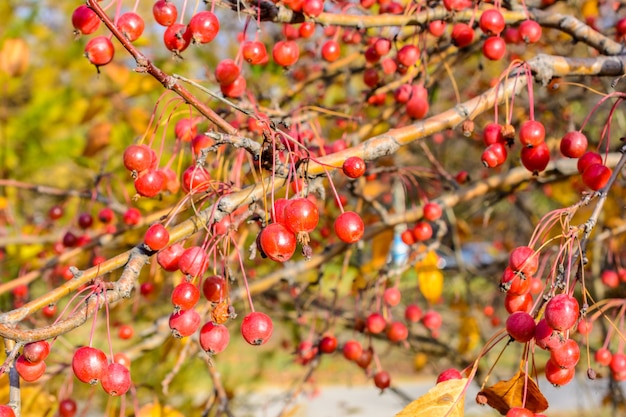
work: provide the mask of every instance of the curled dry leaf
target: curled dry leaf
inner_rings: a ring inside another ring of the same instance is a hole
[[[463,417],[464,411],[465,390],[469,381],[466,377],[461,379],[454,379],[445,381],[438,384],[421,397],[407,405],[403,410],[398,413],[395,417]]]
[[[479,392],[477,398],[487,399],[486,403],[504,415],[513,407],[524,407],[535,413],[540,413],[547,409],[549,405],[546,399],[541,392],[534,380],[526,375],[523,371],[519,370],[515,376],[509,380],[505,381],[501,381]],[[524,403],[524,394],[527,396]]]

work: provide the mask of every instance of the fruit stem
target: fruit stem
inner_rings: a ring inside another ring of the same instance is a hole
[[[229,237],[233,244],[235,248],[240,266],[246,292],[246,294],[250,306],[251,312],[255,312],[254,306],[246,274],[238,244],[233,237],[229,233]]]

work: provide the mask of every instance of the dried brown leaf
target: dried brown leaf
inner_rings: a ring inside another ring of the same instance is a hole
[[[535,413],[540,413],[547,409],[549,405],[546,399],[541,392],[533,379],[528,377],[525,373],[519,370],[517,374],[509,380],[499,382],[478,393],[478,396],[486,397],[488,405],[500,412],[504,416],[510,408],[523,406],[531,411]],[[526,396],[524,403],[524,395]]]

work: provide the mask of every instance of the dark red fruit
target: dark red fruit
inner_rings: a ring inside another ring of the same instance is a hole
[[[439,312],[432,310],[428,310],[422,318],[422,322],[424,327],[432,331],[438,330],[442,324],[442,318]]]
[[[64,210],[61,206],[55,205],[50,208],[48,212],[48,217],[52,220],[56,220],[60,219],[63,215],[64,214]]]
[[[196,193],[208,190],[211,185],[211,177],[209,171],[203,167],[199,167],[195,165],[191,165],[183,172],[182,179],[182,188],[185,193],[195,194]]]
[[[72,15],[72,23],[77,32],[79,32],[84,35],[90,34],[96,31],[99,27],[101,21],[97,15],[92,9],[87,6],[83,4],[77,7],[74,11]]]
[[[539,258],[533,249],[527,246],[521,246],[514,249],[509,256],[509,266],[513,271],[522,273],[529,277],[533,275],[537,272],[539,264]]]
[[[381,333],[386,329],[387,323],[384,317],[379,313],[371,313],[366,319],[365,326],[368,332],[372,334],[377,334]]]
[[[191,33],[186,25],[178,23],[174,23],[168,27],[164,34],[163,40],[165,45],[167,49],[177,54],[183,52],[189,45],[191,41]]]
[[[428,101],[424,98],[413,96],[406,104],[405,108],[408,116],[414,119],[423,119],[426,115],[428,113],[429,107]]]
[[[435,221],[441,218],[443,212],[441,207],[438,203],[434,202],[429,202],[424,205],[423,210],[423,215],[425,220],[430,221]]]
[[[608,167],[600,163],[595,163],[597,164],[592,164],[586,168],[582,176],[583,181],[591,190],[597,191],[603,188],[608,182],[612,174],[612,170]]]
[[[595,164],[602,164],[602,158],[597,152],[587,151],[580,157],[577,163],[577,167],[579,174],[583,174],[588,167]]]
[[[169,320],[169,326],[174,337],[179,338],[191,336],[200,327],[201,317],[195,310],[179,310],[171,314]]]
[[[388,372],[386,371],[378,371],[374,376],[374,382],[376,387],[382,390],[387,389],[390,385],[390,376]]]
[[[482,162],[485,167],[493,168],[502,165],[506,160],[508,153],[505,145],[501,142],[497,142],[488,146],[483,152],[481,156]]]
[[[518,29],[520,38],[526,43],[534,43],[540,40],[542,33],[542,29],[540,25],[536,22],[531,20],[526,20],[520,24]]]
[[[526,169],[534,173],[537,173],[545,170],[550,160],[550,152],[547,143],[543,142],[531,148],[526,147],[521,150],[521,159],[522,163]]]
[[[153,169],[149,169],[139,174],[139,176],[135,179],[134,184],[136,190],[138,194],[144,197],[153,197],[157,195],[162,191],[165,180],[163,173],[158,170]]]
[[[366,169],[366,165],[362,158],[354,156],[346,159],[342,165],[342,169],[345,175],[351,178],[359,178],[364,174]]]
[[[14,364],[15,368],[20,376],[23,380],[29,382],[33,382],[37,380],[44,374],[46,369],[46,365],[44,361],[33,363],[27,361],[23,355],[17,358]]]
[[[334,230],[339,239],[347,243],[354,243],[358,241],[362,238],[364,231],[364,225],[362,219],[356,212],[347,211],[338,216],[334,223]]]
[[[445,8],[449,11],[459,11],[472,7],[473,3],[472,0],[444,0],[443,3]]]
[[[545,129],[542,123],[535,120],[526,120],[521,126],[519,130],[519,138],[522,145],[529,147],[537,146],[545,141]]]
[[[298,45],[295,41],[287,40],[283,40],[285,41],[280,41],[275,44],[272,50],[273,60],[279,65],[284,67],[288,67],[294,65],[297,61],[300,54],[300,50]]]
[[[338,42],[332,39],[325,42],[322,46],[321,50],[321,54],[323,59],[328,62],[333,62],[337,60],[340,56],[341,52],[340,46]]]
[[[500,283],[500,290],[514,295],[522,295],[527,293],[530,291],[531,279],[523,274],[514,271],[510,267],[506,267],[503,273]]]
[[[179,269],[182,273],[193,277],[197,277],[203,275],[207,268],[209,263],[207,255],[203,248],[197,246],[193,246],[186,249],[181,255],[178,262]]]
[[[518,311],[513,313],[507,318],[506,325],[506,330],[512,338],[521,343],[525,343],[531,340],[535,335],[535,322],[531,315],[526,312]]]
[[[162,224],[156,223],[149,227],[144,236],[144,242],[150,249],[154,251],[158,251],[164,248],[168,244],[169,240],[169,232]]]
[[[136,13],[132,12],[123,13],[118,19],[117,26],[125,37],[131,42],[137,40],[143,33],[145,26],[144,20],[141,16]]]
[[[119,363],[114,362],[109,364],[106,371],[102,377],[101,384],[105,392],[112,396],[120,396],[125,394],[131,387],[131,379],[129,370],[123,365]]]
[[[419,48],[413,45],[405,45],[398,51],[396,57],[396,61],[401,65],[408,68],[412,66],[416,63],[419,58],[420,52]]]
[[[446,26],[446,22],[442,20],[437,20],[429,23],[428,30],[430,34],[437,38],[442,36],[445,32]]]
[[[570,131],[563,136],[560,143],[560,151],[563,156],[571,158],[579,158],[584,155],[587,149],[588,141],[586,137],[582,132],[576,131]]]
[[[528,409],[520,407],[513,407],[508,410],[508,411],[505,416],[506,417],[534,417],[535,415],[533,412]]]
[[[385,290],[383,294],[383,300],[384,302],[387,306],[392,307],[396,306],[400,303],[402,295],[401,294],[400,290],[396,287],[392,287],[385,289]]]
[[[319,343],[319,349],[321,353],[328,354],[334,353],[338,345],[337,339],[333,336],[323,336]]]
[[[453,44],[460,48],[468,46],[473,42],[474,36],[474,30],[468,25],[464,23],[458,23],[453,26],[451,37]]]
[[[132,208],[127,209],[123,216],[123,221],[125,224],[130,226],[135,225],[139,223],[141,219],[141,213],[138,209],[134,208],[130,207]]]
[[[345,342],[342,349],[343,356],[348,360],[355,361],[359,359],[363,351],[361,344],[357,341],[353,340],[348,340],[350,341]]]
[[[561,386],[565,385],[570,382],[573,378],[575,374],[575,368],[562,368],[551,359],[548,359],[547,363],[545,368],[546,378],[549,382],[555,386]]]
[[[292,232],[280,223],[272,223],[261,231],[259,242],[262,250],[265,255],[276,262],[284,262],[290,259],[294,253],[296,248],[296,238],[293,232]]]
[[[122,326],[121,324],[118,330],[118,337],[123,340],[127,340],[132,338],[134,334],[134,330],[132,326],[127,324],[123,324]]]
[[[220,276],[210,276],[204,280],[202,287],[203,293],[207,300],[214,303],[218,303],[222,301],[227,297],[228,293],[228,289],[226,280]]]
[[[175,23],[178,15],[178,12],[176,7],[173,3],[166,0],[157,0],[153,6],[153,15],[157,23],[163,26],[170,26]]]
[[[172,303],[176,309],[188,310],[192,308],[196,305],[198,301],[200,296],[200,292],[197,287],[193,284],[189,282],[182,282],[175,287],[172,293],[171,298]]]
[[[413,235],[416,241],[421,242],[425,241],[431,238],[433,234],[433,230],[431,224],[426,221],[421,221],[416,224],[412,230]]]
[[[618,352],[612,355],[609,364],[610,371],[614,374],[618,374],[622,373],[626,371],[626,354]]]
[[[579,305],[577,300],[573,297],[567,294],[558,294],[548,301],[545,310],[545,318],[548,325],[552,328],[559,331],[566,331],[573,327],[577,322],[579,315]]]
[[[134,171],[141,172],[148,169],[152,164],[152,150],[148,146],[141,144],[137,145],[132,145],[128,146],[124,152],[123,157],[123,162],[125,167],[130,171]]]
[[[405,319],[409,322],[415,323],[420,321],[422,318],[422,311],[420,307],[414,304],[409,304],[405,309]]]
[[[502,131],[502,127],[499,123],[491,123],[487,124],[483,130],[483,143],[487,146],[496,143],[504,143],[504,137]]]
[[[403,341],[407,339],[409,334],[408,329],[404,323],[397,321],[391,323],[387,329],[386,335],[388,339],[392,342],[398,342]]]
[[[482,49],[483,55],[488,59],[493,61],[497,61],[503,58],[506,53],[506,43],[502,37],[496,36],[491,36],[484,41]]]
[[[284,208],[284,225],[292,232],[297,234],[302,232],[309,233],[315,229],[319,221],[319,212],[315,203],[306,198],[297,198],[290,201]]]
[[[24,346],[23,351],[23,355],[26,360],[32,363],[37,363],[42,361],[46,359],[50,352],[50,344],[46,341],[40,341],[28,343]]]
[[[216,324],[212,322],[208,322],[201,328],[199,340],[201,347],[204,351],[210,354],[217,354],[223,351],[228,346],[230,339],[230,334],[228,328],[225,326],[220,324]]]
[[[244,59],[249,63],[254,65],[263,63],[267,58],[267,53],[265,45],[259,41],[245,41],[242,46],[242,54]]]
[[[59,402],[59,413],[60,417],[75,417],[77,410],[77,404],[73,399],[69,398],[65,398]],[[4,416],[1,414],[0,412],[0,416]]]
[[[594,357],[595,361],[599,364],[605,366],[609,366],[612,360],[612,356],[613,356],[610,351],[606,348],[600,348],[595,352]]]
[[[220,27],[219,21],[215,14],[209,11],[201,11],[194,15],[189,22],[188,27],[191,33],[191,36],[194,42],[203,44],[211,42],[218,34]]]
[[[246,83],[246,79],[240,74],[233,83],[229,84],[224,84],[220,85],[220,90],[224,96],[232,98],[237,98],[241,97],[244,93],[246,89],[247,84]]]
[[[302,10],[306,16],[307,15],[313,17],[319,16],[323,12],[324,8],[324,0],[305,0],[302,6]]]
[[[114,48],[113,44],[109,38],[105,36],[98,36],[91,39],[85,46],[84,52],[90,63],[96,66],[102,66],[111,62],[114,56]]]
[[[102,209],[101,209],[98,214],[98,218],[100,222],[107,224],[112,222],[115,216],[114,211],[110,208],[106,207]]]
[[[604,285],[610,288],[616,288],[620,285],[620,280],[619,276],[617,272],[613,270],[604,270],[601,274],[601,280]]]
[[[498,35],[504,30],[505,26],[505,21],[500,11],[496,9],[489,9],[483,12],[479,20],[479,27],[485,34],[490,35]]]
[[[240,75],[240,69],[238,65],[231,59],[224,59],[217,64],[215,71],[215,77],[217,82],[221,85],[228,85],[234,83]]]
[[[79,380],[85,383],[94,384],[98,383],[102,378],[108,367],[108,363],[106,355],[100,350],[90,347],[85,346],[77,349],[74,354],[72,360],[72,368],[75,375]]]
[[[575,367],[579,360],[580,356],[580,350],[578,344],[575,340],[571,339],[567,339],[563,344],[558,347],[551,350],[550,355],[552,361],[556,364],[562,368],[571,368]]]
[[[533,296],[529,293],[523,295],[519,295],[507,294],[505,297],[504,304],[505,308],[510,314],[516,311],[522,311],[529,312],[532,306],[533,301],[532,297]]]
[[[460,371],[454,368],[450,368],[441,372],[438,376],[436,382],[438,384],[445,381],[456,379],[460,379],[464,378]]]
[[[556,331],[549,326],[543,317],[537,324],[535,330],[535,338],[537,346],[543,349],[548,350],[555,349],[562,345],[564,341],[562,334]]]
[[[271,336],[273,331],[273,323],[270,317],[264,313],[260,312],[253,312],[246,315],[242,321],[241,330],[242,335],[246,342],[252,345],[261,345],[267,342]]]
[[[167,271],[173,272],[179,269],[179,260],[185,249],[180,243],[176,243],[166,248],[161,250],[157,255],[157,261],[160,266]]]

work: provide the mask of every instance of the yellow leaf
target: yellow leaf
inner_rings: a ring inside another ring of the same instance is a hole
[[[467,378],[461,379],[454,379],[442,382],[429,390],[426,394],[409,404],[401,411],[394,417],[463,417],[464,413],[464,407],[465,389],[468,382]]]
[[[428,363],[428,355],[422,352],[419,352],[414,356],[413,361],[414,368],[417,372],[418,371],[422,370]]]
[[[582,14],[585,19],[597,17],[599,15],[598,4],[597,0],[588,0],[583,3],[582,8]]]
[[[137,417],[185,417],[182,413],[176,410],[169,406],[163,406],[157,402],[144,405],[137,413]]]
[[[459,342],[458,351],[461,355],[469,352],[475,349],[478,345],[480,341],[480,335],[478,323],[475,317],[471,316],[467,316],[463,315],[459,332]]]
[[[434,304],[440,300],[443,289],[443,274],[437,269],[431,269],[431,270],[418,273],[418,280],[420,291],[429,303]]]
[[[57,406],[56,401],[56,397],[44,391],[42,386],[33,384],[24,383],[21,387],[21,415],[24,417],[44,417],[52,415],[54,410]],[[6,404],[9,400],[9,382],[7,376],[0,379],[0,404]]]
[[[380,270],[386,263],[393,239],[394,232],[392,228],[374,237],[372,244],[370,261],[362,265],[361,269],[364,274],[371,272]]]

